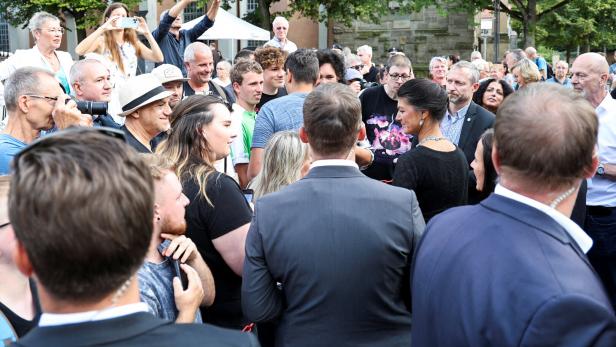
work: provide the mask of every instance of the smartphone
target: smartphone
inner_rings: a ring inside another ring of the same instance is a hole
[[[248,203],[252,203],[253,202],[254,192],[252,189],[243,189],[242,192],[245,198]]]
[[[134,17],[121,17],[116,23],[117,27],[125,29],[123,28],[137,29],[139,25],[139,21],[138,18]]]
[[[188,279],[186,274],[181,269],[179,260],[176,260],[170,257],[166,257],[172,262],[174,269],[175,275],[181,280],[182,284],[182,287],[185,291],[188,287]],[[159,245],[158,245],[157,249],[160,254],[164,256],[163,254],[166,248],[170,245],[171,241],[170,240],[166,240]]]
[[[181,269],[179,260],[173,260],[172,258],[172,262],[174,266],[176,275],[180,279],[182,284],[182,287],[185,291],[188,287],[188,279],[186,273]]]

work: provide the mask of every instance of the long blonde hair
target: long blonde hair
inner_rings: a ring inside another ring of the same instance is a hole
[[[212,106],[216,104],[222,104],[228,107],[220,97],[209,95],[193,95],[181,101],[175,108],[171,117],[173,121],[169,137],[157,147],[156,153],[174,164],[173,169],[182,182],[193,178],[199,187],[199,193],[209,204],[213,206],[206,193],[206,184],[209,176],[217,171],[214,166],[215,156],[203,134],[203,127],[211,123],[214,117]]]
[[[255,198],[257,198],[277,191],[288,185],[297,181],[301,178],[301,170],[305,162],[308,158],[308,152],[307,145],[301,142],[297,132],[291,131],[282,131],[274,134],[269,140],[264,150],[263,168],[250,186],[254,191]]]
[[[105,47],[110,51],[112,60],[119,68],[122,73],[125,73],[123,62],[118,44],[114,39],[112,30],[103,32]],[[135,48],[137,56],[141,56],[141,51],[138,42],[137,34],[135,30],[126,28],[123,33],[123,38],[125,42],[129,42]],[[111,14],[115,9],[122,8],[126,11],[127,15],[129,13],[128,8],[125,4],[118,2],[109,5],[104,12],[103,17],[103,24],[110,18]]]

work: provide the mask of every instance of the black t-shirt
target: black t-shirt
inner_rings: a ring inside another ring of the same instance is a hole
[[[367,137],[375,156],[373,164],[363,171],[369,177],[380,180],[391,180],[393,175],[394,165],[393,161],[411,148],[411,143],[412,135],[406,135],[403,131],[399,122],[395,121],[397,110],[397,101],[392,99],[387,95],[383,86],[377,86],[365,90],[359,97],[362,105],[362,119],[366,126]]]
[[[38,297],[38,291],[35,283],[31,278],[29,281],[30,286],[30,290],[32,297],[33,303],[35,310],[35,314],[32,320],[27,320],[18,315],[14,312],[8,307],[1,303],[0,304],[0,310],[5,316],[8,320],[18,337],[20,338],[27,334],[31,329],[37,326],[40,316],[42,312],[40,304]]]
[[[274,99],[287,95],[287,93],[286,88],[283,87],[279,88],[277,94],[273,95],[262,93],[262,95],[260,101],[257,105],[255,109],[255,112],[259,113],[258,112],[265,103]]]
[[[223,87],[218,85],[211,81],[208,81],[208,94],[215,95],[219,96],[229,103],[233,103],[234,97],[230,95],[228,91]],[[183,83],[183,87],[184,97],[195,95],[195,92],[187,81]]]
[[[126,138],[127,144],[128,144],[140,153],[151,153],[153,152],[144,145],[130,132],[126,126],[127,125],[123,125],[120,129],[120,130],[124,131]],[[152,142],[151,141],[150,145],[153,151],[155,148],[155,146],[152,146]]]
[[[242,314],[240,297],[241,289],[241,277],[235,274],[213,245],[212,240],[224,235],[250,222],[252,218],[252,211],[245,199],[238,184],[231,178],[224,174],[216,172],[209,175],[206,185],[206,194],[212,205],[199,193],[199,188],[195,179],[188,179],[183,181],[183,191],[190,201],[186,211],[187,230],[186,234],[196,245],[212,273],[215,281],[216,294],[214,304],[210,307],[201,309],[204,322],[220,326],[237,329],[241,329],[246,322]]]
[[[409,189],[415,192],[426,223],[435,215],[449,208],[466,204],[468,192],[468,164],[464,154],[458,147],[454,151],[446,152],[437,151],[423,146],[419,146],[399,157],[395,171],[393,185]]]
[[[368,82],[379,82],[377,81],[377,77],[378,69],[373,65],[372,65],[368,73],[367,73],[363,75],[363,79]]]

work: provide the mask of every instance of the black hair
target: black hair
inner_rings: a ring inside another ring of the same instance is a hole
[[[498,80],[494,78],[490,78],[480,83],[480,85],[476,91],[473,96],[473,102],[483,107],[483,97],[489,85],[493,82],[497,82],[501,84],[503,91],[503,101],[508,96],[514,92],[513,88],[504,80]]]
[[[447,111],[448,99],[447,94],[443,88],[436,83],[427,79],[422,78],[418,79],[413,79],[406,82],[401,86],[398,92],[398,98],[403,99],[408,103],[418,109],[426,110],[430,113],[430,117],[439,122],[443,119]]]
[[[494,191],[498,175],[494,167],[491,154],[493,145],[494,129],[487,129],[483,134],[480,139],[483,146],[483,151],[482,156],[484,168],[484,180],[482,189],[480,193],[481,199],[483,199],[490,195]]]
[[[298,49],[287,57],[284,65],[285,69],[291,72],[295,80],[299,82],[315,84],[319,76],[319,62],[313,49]]]
[[[319,67],[325,64],[330,64],[334,70],[337,78],[338,82],[344,83],[344,58],[339,54],[332,50],[328,49],[322,49],[315,52],[319,63]]]

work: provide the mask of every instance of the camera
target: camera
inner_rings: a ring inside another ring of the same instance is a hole
[[[96,115],[103,115],[107,114],[108,107],[108,103],[106,102],[83,101],[81,100],[72,99],[76,104],[77,108],[81,113],[85,114],[89,114],[93,116]],[[66,99],[67,104],[71,99]]]

